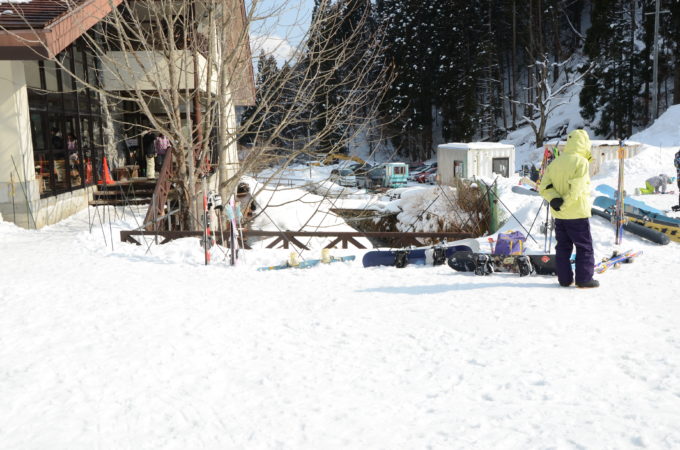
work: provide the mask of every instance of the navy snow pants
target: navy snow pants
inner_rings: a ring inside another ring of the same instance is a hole
[[[578,284],[588,282],[593,278],[594,268],[594,256],[591,232],[588,218],[580,219],[555,219],[555,234],[557,242],[556,249],[556,265],[559,284],[567,285],[574,281]],[[570,261],[571,254],[574,246],[576,247],[575,278],[573,273]]]

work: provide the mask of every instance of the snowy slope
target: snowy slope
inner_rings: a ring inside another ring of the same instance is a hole
[[[137,227],[142,210],[134,217],[128,208],[109,221],[91,209],[44,230],[24,230],[0,221],[0,406],[0,449],[81,449],[99,448],[171,449],[498,448],[680,448],[680,314],[679,245],[656,246],[626,233],[623,246],[645,251],[637,262],[598,276],[603,287],[591,291],[559,287],[553,277],[519,277],[508,273],[480,278],[444,267],[361,268],[362,249],[334,250],[335,254],[357,254],[354,263],[272,272],[257,272],[255,268],[286,260],[288,250],[247,250],[237,266],[230,267],[219,247],[214,249],[212,266],[204,266],[197,239],[184,239],[161,246],[121,244],[117,231]],[[322,209],[278,201],[306,193],[285,189],[271,198],[281,204],[270,222],[292,228],[312,218],[314,226],[347,227]],[[664,140],[665,148],[650,147],[626,164],[627,190],[659,171],[673,172],[669,162],[680,140]],[[522,225],[511,219],[503,229],[529,228],[540,209],[540,199],[512,194],[513,179],[500,181],[501,198]],[[423,192],[394,200],[355,196],[338,201],[384,208],[405,207],[404,215],[416,217],[414,199]],[[597,258],[611,253],[614,230],[604,219],[591,219]],[[675,195],[643,197],[664,210],[678,201]],[[606,166],[592,184],[615,180],[615,166]],[[541,251],[544,243],[534,224],[532,250]],[[316,257],[321,249],[317,246],[302,257]]]

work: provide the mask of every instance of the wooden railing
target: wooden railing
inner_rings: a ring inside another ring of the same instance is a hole
[[[309,250],[308,246],[301,242],[299,238],[334,238],[326,244],[323,248],[333,248],[339,245],[345,250],[350,245],[360,249],[366,249],[356,238],[370,238],[381,239],[391,242],[391,247],[424,246],[418,239],[431,239],[440,241],[445,240],[452,241],[460,239],[474,237],[472,234],[466,233],[442,232],[413,232],[409,233],[399,232],[322,232],[249,230],[243,232],[244,240],[253,237],[275,238],[266,248],[274,248],[278,245],[285,249],[295,246],[300,249]],[[159,244],[164,244],[175,239],[190,237],[203,237],[203,231],[160,231],[122,230],[120,233],[121,241],[141,245],[135,236],[155,236],[163,238]],[[218,244],[228,245],[228,238],[223,244],[220,240],[220,234],[216,233],[215,237]],[[250,248],[246,243],[245,248]]]

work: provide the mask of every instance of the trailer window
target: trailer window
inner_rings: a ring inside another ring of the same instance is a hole
[[[453,163],[453,173],[455,178],[463,178],[465,177],[464,168],[464,162],[459,160],[455,160]]]
[[[499,174],[505,177],[509,177],[509,158],[492,158],[492,172]]]

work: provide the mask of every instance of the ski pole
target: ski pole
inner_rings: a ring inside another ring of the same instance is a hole
[[[549,253],[548,240],[548,236],[549,232],[548,228],[550,227],[550,208],[548,203],[546,210],[546,217],[544,239],[544,253]],[[552,232],[550,229],[550,233],[552,237]]]
[[[547,204],[545,200],[543,200],[534,218],[530,227],[529,228],[529,232],[531,232],[536,221],[541,212],[542,208]]]

